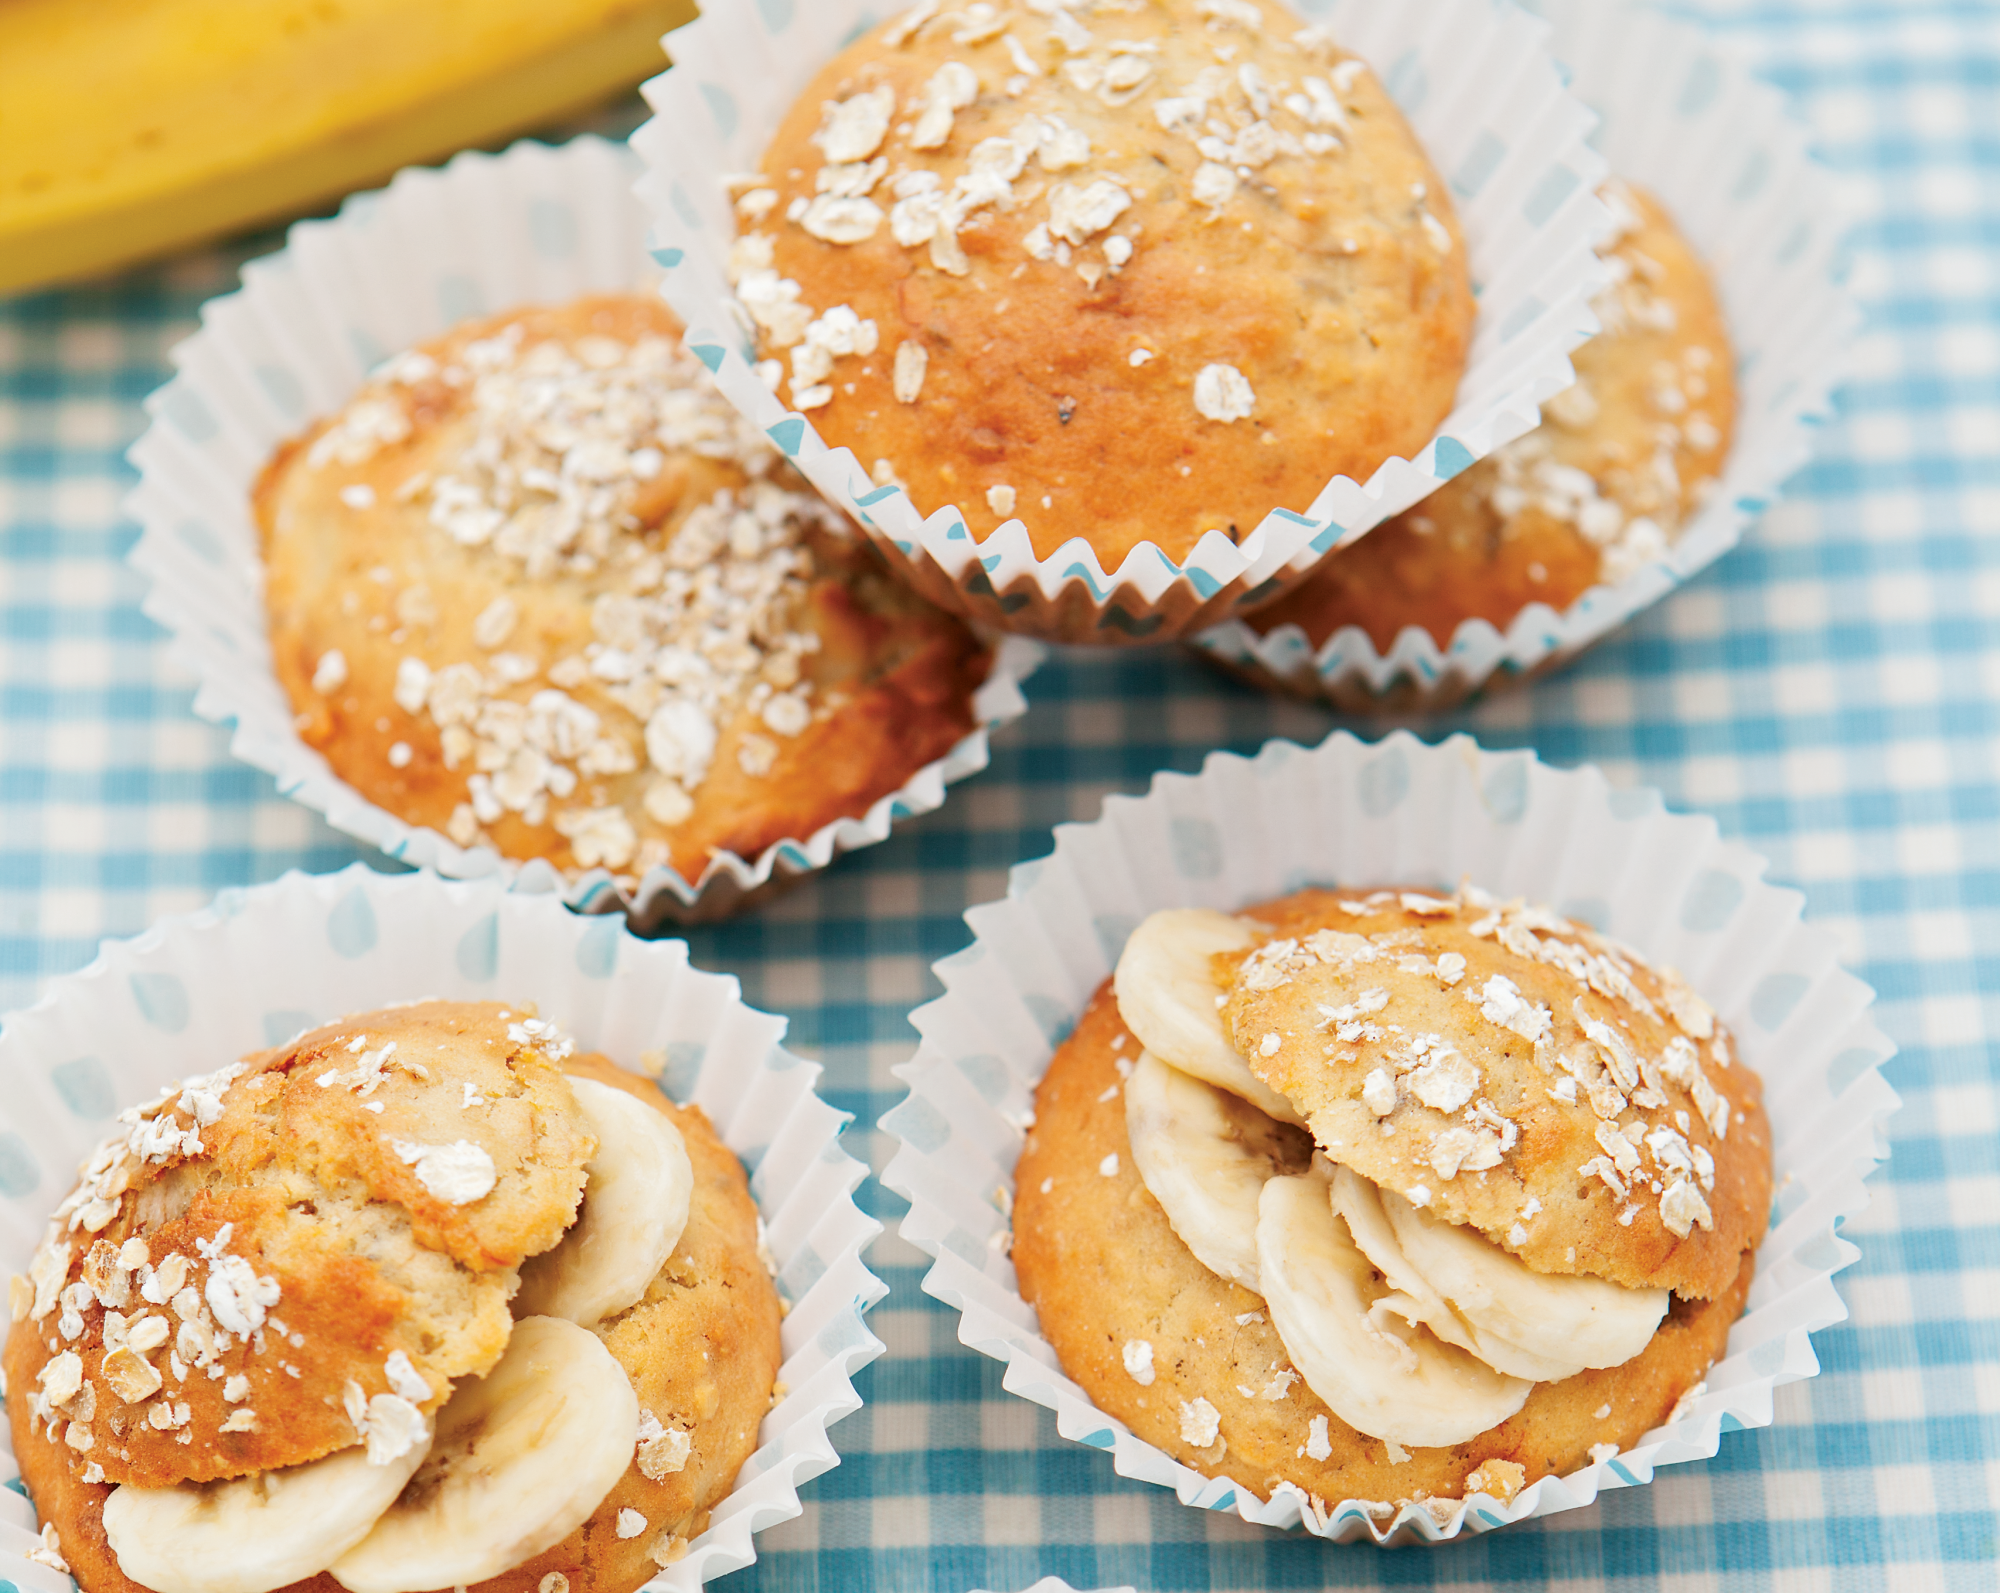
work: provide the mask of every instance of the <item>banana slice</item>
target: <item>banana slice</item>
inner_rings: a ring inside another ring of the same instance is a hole
[[[1400,1249],[1412,1267],[1477,1331],[1518,1347],[1531,1356],[1597,1369],[1621,1365],[1646,1348],[1669,1305],[1669,1291],[1629,1289],[1597,1278],[1538,1274],[1471,1228],[1446,1223],[1417,1208],[1393,1190],[1379,1190],[1379,1197]]]
[[[437,1433],[429,1458],[369,1534],[331,1566],[331,1575],[352,1593],[412,1593],[475,1583],[512,1568],[566,1538],[589,1517],[632,1462],[638,1427],[638,1401],[623,1369],[595,1334],[562,1318],[530,1317],[516,1323],[503,1357],[483,1379],[462,1384],[438,1414]]]
[[[1133,1161],[1149,1191],[1158,1199],[1177,1235],[1209,1270],[1259,1293],[1256,1239],[1259,1194],[1268,1178],[1303,1165],[1305,1147],[1288,1145],[1284,1128],[1255,1107],[1142,1051],[1125,1089],[1126,1120]]]
[[[1209,959],[1213,954],[1250,949],[1256,936],[1238,918],[1207,909],[1170,909],[1148,915],[1129,938],[1114,972],[1114,988],[1122,1018],[1146,1049],[1174,1067],[1247,1100],[1280,1121],[1304,1127],[1305,1120],[1286,1098],[1256,1078],[1228,1039],[1216,1003],[1222,992],[1213,979]]]
[[[693,1185],[692,1168],[679,1130],[669,1118],[623,1090],[591,1079],[572,1076],[570,1083],[599,1143],[586,1168],[587,1182],[579,1217],[557,1246],[524,1264],[513,1309],[517,1316],[553,1316],[588,1327],[637,1303],[674,1250],[687,1221]]]
[[[106,1497],[102,1517],[106,1535],[123,1575],[155,1593],[265,1593],[319,1573],[364,1539],[396,1499],[431,1447],[429,1437],[388,1464],[370,1464],[364,1447],[343,1450],[318,1461],[225,1482],[154,1489],[119,1486]]]
[[[1529,1381],[1501,1375],[1462,1349],[1442,1342],[1427,1329],[1401,1320],[1395,1297],[1353,1241],[1345,1221],[1331,1206],[1329,1176],[1319,1168],[1307,1176],[1271,1178],[1260,1195],[1257,1241],[1260,1275],[1272,1323],[1307,1385],[1343,1420],[1365,1434],[1411,1447],[1457,1445],[1500,1423],[1520,1409],[1533,1386]]]
[[[1377,1305],[1376,1310],[1392,1309],[1413,1324],[1421,1323],[1445,1342],[1466,1349],[1500,1373],[1536,1381],[1560,1381],[1583,1370],[1583,1363],[1574,1360],[1560,1361],[1537,1356],[1466,1321],[1404,1255],[1385,1212],[1379,1187],[1344,1165],[1336,1167],[1333,1179],[1333,1207],[1346,1221],[1357,1246],[1400,1298]]]

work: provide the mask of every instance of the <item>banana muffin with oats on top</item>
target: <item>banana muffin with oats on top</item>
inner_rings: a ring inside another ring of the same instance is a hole
[[[626,882],[664,865],[696,884],[718,851],[746,857],[865,811],[976,728],[971,698],[991,668],[991,653],[965,627],[894,583],[875,554],[714,390],[669,312],[650,296],[601,296],[471,323],[392,360],[341,412],[278,451],[256,486],[273,660],[300,733],[361,796],[412,824],[574,874],[600,866]]]
[[[1039,558],[1080,536],[1110,571],[1144,541],[1183,561],[1206,533],[1247,537],[1275,506],[1304,512],[1336,475],[1366,481],[1387,458],[1418,453],[1453,406],[1474,322],[1466,252],[1446,187],[1370,67],[1273,0],[978,0],[962,7],[925,0],[841,52],[802,93],[736,200],[740,228],[730,267],[780,395],[884,481],[902,482],[925,513],[956,503],[976,539],[1019,517]]]

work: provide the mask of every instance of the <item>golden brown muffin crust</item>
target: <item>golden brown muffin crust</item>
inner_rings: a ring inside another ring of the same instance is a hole
[[[1541,428],[1470,467],[1423,502],[1329,556],[1300,587],[1244,618],[1261,635],[1287,623],[1300,627],[1316,649],[1345,626],[1359,626],[1383,655],[1409,625],[1425,629],[1442,649],[1468,619],[1483,619],[1502,632],[1533,602],[1564,612],[1591,587],[1617,581],[1670,544],[1726,466],[1737,411],[1733,353],[1716,291],[1699,256],[1655,199],[1639,188],[1615,183],[1606,192],[1625,229],[1603,252],[1619,278],[1594,304],[1605,329],[1573,354],[1577,384],[1547,404]],[[1584,472],[1604,506],[1585,512],[1574,493],[1545,490],[1551,467]]]
[[[587,1522],[566,1540],[507,1573],[475,1585],[468,1593],[535,1593],[552,1571],[567,1576],[573,1593],[630,1593],[684,1553],[688,1541],[706,1529],[711,1509],[729,1494],[742,1463],[754,1451],[780,1363],[779,1303],[770,1277],[759,1261],[757,1211],[741,1166],[696,1106],[676,1107],[652,1083],[595,1054],[568,1057],[564,1070],[620,1087],[672,1118],[682,1135],[696,1176],[688,1226],[643,1301],[594,1328],[632,1380],[642,1411],[689,1435],[689,1453],[679,1470],[664,1470],[659,1454],[640,1454]],[[84,1593],[150,1593],[121,1571],[102,1527],[103,1504],[112,1486],[81,1481],[48,1431],[30,1435],[18,1396],[9,1400],[18,1464],[42,1520],[57,1524],[61,1550]],[[329,1574],[294,1583],[281,1593],[345,1593]],[[646,1529],[620,1539],[616,1519],[629,1508],[646,1517]]]
[[[522,1259],[555,1243],[576,1213],[594,1140],[544,1036],[527,1034],[495,1004],[431,1002],[377,1012],[323,1027],[187,1087],[101,1151],[39,1252],[33,1285],[20,1296],[5,1356],[10,1388],[78,1387],[50,1410],[15,1404],[17,1445],[42,1421],[59,1430],[71,1469],[152,1488],[310,1462],[357,1441],[342,1398],[350,1381],[369,1397],[392,1392],[385,1361],[400,1350],[431,1387],[433,1410],[459,1377],[483,1374],[499,1359],[511,1328],[507,1307]],[[124,1266],[120,1252],[135,1242],[147,1259]]]
[[[253,492],[266,562],[273,662],[301,734],[360,795],[410,823],[572,872],[601,865],[626,878],[666,863],[692,883],[720,850],[754,860],[767,846],[861,813],[975,728],[970,698],[990,669],[990,654],[969,631],[890,580],[879,559],[727,405],[680,343],[681,326],[653,297],[600,296],[468,323],[394,361],[340,413],[278,451]],[[672,445],[634,420],[614,448],[567,411],[530,434],[520,416],[531,404],[586,407],[614,376],[606,411],[623,418],[649,405],[678,440]],[[684,717],[662,728],[655,716],[676,701]]]
[[[1108,980],[1053,1058],[1036,1092],[1034,1120],[1016,1170],[1012,1256],[1021,1288],[1064,1369],[1099,1407],[1144,1439],[1208,1476],[1228,1475],[1264,1494],[1287,1480],[1321,1501],[1459,1498],[1482,1463],[1501,1460],[1523,1467],[1521,1485],[1582,1467],[1596,1444],[1627,1448],[1668,1418],[1676,1402],[1722,1354],[1753,1277],[1754,1251],[1745,1249],[1729,1282],[1710,1301],[1676,1301],[1645,1351],[1623,1365],[1537,1386],[1514,1417],[1462,1445],[1413,1449],[1395,1463],[1384,1444],[1347,1426],[1301,1381],[1258,1296],[1215,1275],[1189,1252],[1133,1166],[1118,1061],[1137,1057],[1141,1045],[1124,1025]],[[1200,1450],[1182,1437],[1181,1406],[1205,1398],[1218,1412],[1218,1442]],[[1141,1339],[1153,1347],[1154,1382],[1142,1386],[1125,1367],[1124,1345]],[[1323,1460],[1306,1454],[1315,1418],[1325,1418],[1329,1453]]]
[[[1770,1196],[1770,1138],[1757,1075],[1735,1059],[1729,1034],[1701,1000],[1604,937],[1540,909],[1411,891],[1310,890],[1246,911],[1274,936],[1238,963],[1223,1019],[1251,1071],[1300,1107],[1326,1154],[1384,1187],[1410,1194],[1444,1221],[1470,1225],[1537,1272],[1594,1275],[1632,1288],[1669,1287],[1682,1296],[1707,1299],[1730,1288],[1741,1254],[1764,1231]],[[1365,1096],[1378,1069],[1391,1084],[1394,1107],[1377,1114]]]
[[[1183,0],[1073,7],[1058,27],[1018,0],[1001,0],[989,30],[948,12],[911,30],[915,11],[876,30],[832,60],[794,104],[763,159],[763,181],[743,195],[735,269],[767,354],[789,359],[787,394],[830,443],[905,485],[926,513],[955,502],[978,539],[1018,514],[1040,558],[1081,536],[1110,572],[1143,540],[1182,562],[1206,531],[1246,537],[1275,506],[1303,512],[1336,474],[1365,481],[1385,458],[1417,453],[1452,407],[1473,324],[1466,259],[1448,194],[1388,94],[1366,68],[1268,0],[1201,6]],[[1032,116],[1061,122],[951,237],[915,245],[919,184],[1016,167],[1015,156],[992,157]],[[887,93],[896,105],[876,143],[823,130],[826,107]],[[826,360],[805,323],[849,312],[874,331],[817,338],[821,348],[855,348]],[[949,116],[923,117],[942,73],[977,87]],[[821,201],[864,184],[843,215],[879,218],[853,243]],[[1247,383],[1248,411],[1228,404],[1213,366]]]

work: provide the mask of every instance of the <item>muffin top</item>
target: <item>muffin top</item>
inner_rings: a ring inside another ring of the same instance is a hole
[[[389,363],[339,414],[279,451],[256,487],[275,668],[294,706],[299,733],[363,796],[412,823],[573,872],[601,866],[628,879],[665,863],[695,882],[719,849],[753,858],[769,845],[865,810],[972,729],[970,698],[990,660],[970,632],[890,581],[877,558],[719,395],[661,304],[634,293],[472,322]]]
[[[1225,979],[1224,1027],[1250,1071],[1297,1106],[1327,1157],[1449,1224],[1470,1226],[1537,1273],[1594,1276],[1632,1289],[1667,1288],[1686,1298],[1713,1298],[1728,1287],[1766,1224],[1770,1189],[1769,1134],[1758,1077],[1735,1058],[1729,1034],[1709,1007],[1670,972],[1657,972],[1627,948],[1544,909],[1466,889],[1452,896],[1411,890],[1308,891],[1256,910],[1254,950],[1216,959]]]
[[[1614,280],[1593,304],[1603,330],[1573,355],[1577,382],[1544,406],[1543,425],[1469,468],[1420,504],[1330,555],[1297,589],[1245,618],[1261,634],[1288,623],[1301,627],[1316,648],[1345,626],[1360,626],[1385,655],[1405,626],[1419,626],[1446,648],[1460,624],[1478,617],[1502,631],[1532,602],[1564,611],[1594,585],[1617,583],[1666,552],[1688,519],[1706,503],[1727,461],[1737,411],[1733,353],[1714,286],[1699,256],[1653,196],[1615,181],[1602,190],[1616,229],[1601,249]]]
[[[927,0],[836,56],[800,97],[736,202],[741,225],[731,270],[781,394],[884,481],[899,480],[926,512],[954,502],[977,538],[1018,516],[1041,558],[1082,536],[1111,570],[1142,540],[1183,561],[1206,533],[1246,537],[1275,506],[1303,512],[1335,475],[1366,480],[1386,458],[1417,453],[1452,406],[1474,315],[1465,250],[1448,195],[1405,122],[1368,66],[1270,0],[985,0],[952,10]]]
[[[571,1043],[525,1008],[428,1001],[349,1018],[170,1089],[157,1102],[123,1113],[124,1130],[98,1147],[54,1218],[27,1277],[10,1281],[9,1380],[29,1393],[31,1416],[62,1430],[71,1468],[83,1479],[158,1488],[299,1464],[367,1440],[386,1454],[420,1441],[455,1380],[484,1373],[499,1359],[510,1333],[509,1303],[523,1260],[554,1245],[575,1218],[595,1140],[560,1067]]]

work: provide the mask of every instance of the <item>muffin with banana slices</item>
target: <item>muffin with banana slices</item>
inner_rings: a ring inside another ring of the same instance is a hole
[[[1245,911],[1165,910],[1144,920],[1044,1077],[1016,1177],[1013,1256],[1021,1288],[1065,1369],[1101,1408],[1191,1467],[1262,1491],[1293,1487],[1320,1509],[1343,1500],[1424,1502],[1442,1520],[1475,1492],[1508,1501],[1524,1486],[1618,1452],[1669,1418],[1719,1356],[1748,1291],[1771,1193],[1770,1144],[1759,1084],[1709,1006],[1674,974],[1554,912],[1466,887],[1451,896],[1413,890],[1311,890]]]
[[[698,1109],[677,1107],[647,1081],[575,1046],[529,1008],[432,1001],[354,1016],[175,1088],[124,1115],[125,1129],[96,1151],[11,1295],[5,1366],[15,1455],[44,1525],[44,1543],[88,1593],[414,1592],[453,1586],[523,1593],[628,1593],[681,1556],[752,1450],[776,1381],[779,1310],[744,1173]]]
[[[1080,537],[1111,571],[1144,542],[1183,562],[1204,536],[1248,537],[1275,507],[1304,512],[1336,475],[1366,481],[1386,459],[1418,453],[1454,405],[1475,317],[1466,251],[1447,186],[1371,67],[1277,0],[995,0],[956,10],[924,1],[864,35],[827,64],[794,104],[736,202],[740,228],[730,267],[781,396],[884,482],[900,481],[925,513],[956,503],[976,539],[1018,519],[1041,559]]]
[[[1478,462],[1421,503],[1327,557],[1296,589],[1244,619],[1259,634],[1293,623],[1317,649],[1344,627],[1360,627],[1384,656],[1407,626],[1426,629],[1440,649],[1449,647],[1460,625],[1478,618],[1503,631],[1532,603],[1564,612],[1594,586],[1617,584],[1664,555],[1714,492],[1729,457],[1737,406],[1733,349],[1715,285],[1699,255],[1654,196],[1616,180],[1602,189],[1615,229],[1599,249],[1614,278],[1593,304],[1603,330],[1573,355],[1576,382],[1546,405],[1543,425]]]
[[[657,867],[697,884],[719,851],[754,860],[769,847],[859,815],[955,747],[976,725],[972,696],[990,673],[991,653],[964,627],[892,581],[875,552],[722,397],[658,299],[632,292],[472,321],[389,362],[342,410],[278,450],[255,487],[274,666],[300,736],[363,798],[412,825],[573,874],[603,867],[629,886]]]

